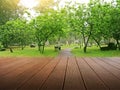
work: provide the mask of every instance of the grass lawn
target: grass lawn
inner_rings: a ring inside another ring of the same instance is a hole
[[[54,47],[52,46],[48,47],[45,47],[45,52],[42,54],[39,52],[37,47],[35,48],[26,47],[24,50],[21,50],[21,48],[13,49],[14,52],[12,53],[8,50],[4,51],[0,51],[0,57],[53,57],[57,56],[59,52],[55,52],[54,49]]]
[[[81,49],[72,49],[72,53],[76,56],[83,57],[120,57],[120,51],[118,50],[112,50],[106,51],[102,51],[97,47],[88,47],[87,49],[87,53],[85,53],[83,52],[83,48]]]

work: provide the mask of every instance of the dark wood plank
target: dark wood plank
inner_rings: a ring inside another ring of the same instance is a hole
[[[96,58],[92,58],[93,61],[98,64],[102,67],[109,72],[111,72],[111,74],[115,75],[119,80],[120,78],[120,70],[112,66],[111,65],[106,63],[100,59]],[[106,57],[106,59],[107,59],[107,58]]]
[[[0,66],[0,70],[7,68],[9,69],[11,67],[15,65],[19,65],[20,63],[25,61],[25,58],[13,58],[13,62],[10,62],[6,64],[4,63],[5,64]]]
[[[12,58],[2,58],[2,60],[0,60],[1,62],[0,63],[0,67],[1,69],[5,67],[9,66],[9,63],[11,66],[12,63],[17,62],[23,58],[19,59],[21,58],[14,58],[10,57]]]
[[[99,58],[99,59],[112,66],[120,70],[120,64],[112,61],[106,58]]]
[[[50,60],[46,60],[42,59],[44,60],[33,60],[33,62],[29,65],[31,66],[26,66],[23,68],[28,67],[30,68],[28,69],[27,69],[23,72],[25,73],[22,73],[18,74],[19,70],[18,73],[17,71],[13,73],[11,74],[13,75],[6,75],[6,77],[1,79],[0,81],[1,85],[0,83],[0,89],[4,89],[2,90],[6,89],[4,90],[9,89],[13,89],[13,90],[20,86],[30,79],[31,78],[45,66],[49,61]],[[17,75],[15,74],[17,73]]]
[[[38,90],[43,84],[49,76],[53,71],[58,63],[59,63],[60,59],[60,57],[58,57],[54,59],[48,64],[39,72],[37,74],[24,84],[22,86],[18,87],[18,90]]]
[[[16,65],[12,67],[11,68],[6,70],[6,69],[4,69],[5,71],[3,72],[8,71],[10,72],[8,73],[4,74],[6,75],[1,76],[1,78],[6,78],[11,77],[12,79],[13,75],[15,77],[27,70],[32,67],[38,64],[39,63],[41,62],[38,60],[34,60],[31,58],[27,58],[29,59],[25,59],[23,62],[22,61],[20,65]],[[41,58],[39,59],[43,59],[43,60],[45,59]],[[11,70],[13,71],[10,71]]]
[[[51,58],[0,58],[0,90],[109,90],[107,89],[114,90],[120,90],[120,67],[119,63],[120,58],[119,57],[111,58],[79,58],[75,59],[75,58],[70,56],[69,59],[66,57],[61,55],[61,56],[51,60]]]
[[[65,76],[67,62],[67,58],[66,57],[62,57],[61,60],[54,70],[48,78],[42,87],[42,88],[39,89],[41,90],[62,90]]]
[[[22,67],[27,64],[31,62],[33,62],[33,60],[29,59],[25,59],[27,58],[20,60],[18,60],[16,57],[16,61],[18,61],[20,61],[16,63],[15,61],[10,64],[7,64],[1,68],[0,69],[0,77],[5,76],[7,74],[13,72],[11,71],[16,71],[17,69]],[[9,65],[10,65],[10,66],[9,67]]]
[[[120,64],[120,58],[116,57],[108,57],[107,59]]]
[[[13,57],[6,57],[8,58],[4,57],[0,57],[0,65],[5,62],[8,62],[13,60]]]
[[[80,70],[84,81],[86,86],[87,90],[108,90],[110,89],[106,86],[105,85],[94,71],[95,70],[92,70],[90,66],[84,61],[85,60],[81,58],[77,58],[77,60],[79,67]],[[95,66],[94,68],[96,68]]]
[[[81,72],[80,74],[75,58],[76,57],[72,58],[74,57],[69,57],[68,62],[68,64],[67,69],[65,82],[64,86],[64,90],[85,90],[85,88],[83,80],[81,76]]]
[[[106,85],[112,90],[119,90],[120,88],[120,80],[117,78],[112,74],[106,70],[98,64],[93,61],[93,60],[89,58],[85,58],[85,60],[88,64],[96,73],[99,77],[100,79],[101,77],[101,79],[105,84]]]

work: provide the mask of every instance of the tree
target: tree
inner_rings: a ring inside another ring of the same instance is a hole
[[[8,47],[9,47],[11,53],[12,52],[13,52],[11,45],[12,47],[13,43],[15,43],[16,39],[16,32],[14,31],[14,27],[12,22],[8,21],[6,24],[1,26],[1,36],[0,34],[1,38],[0,38],[2,43],[5,48]]]
[[[1,26],[0,33],[0,41],[1,41],[4,48],[9,48],[11,52],[13,52],[12,47],[12,46],[16,45],[20,45],[23,50],[24,48],[27,44],[28,43],[30,38],[29,39],[30,35],[30,30],[27,28],[26,21],[19,19],[15,19],[17,20],[13,20],[9,21],[5,24]]]
[[[35,34],[38,44],[39,51],[42,53],[44,52],[44,49],[46,41],[51,37],[53,37],[61,32],[62,32],[63,27],[64,25],[64,21],[63,20],[65,19],[61,18],[64,16],[59,12],[55,11],[50,11],[48,12],[47,12],[43,14],[42,14],[35,19],[32,23],[34,24],[34,29],[36,30]],[[42,49],[41,47],[42,45]]]
[[[84,6],[86,5],[78,5],[78,7],[74,6],[73,6],[69,8],[68,9],[69,12],[68,13],[70,19],[69,20],[70,27],[75,31],[79,31],[77,32],[81,33],[82,37],[83,37],[84,45],[84,52],[86,52],[87,46],[90,38],[92,34],[93,28],[93,24],[92,20],[93,18],[91,14],[91,8],[89,7]]]
[[[119,22],[120,18],[120,1],[117,1],[117,5],[115,6],[111,6],[111,13],[110,11],[111,18],[109,19],[110,21],[110,27],[113,38],[116,40],[117,44],[117,45],[119,48],[120,51],[120,42],[119,44],[120,36],[120,20]]]
[[[110,15],[109,14],[109,10],[110,4],[103,2],[101,4],[101,0],[96,0],[98,1],[93,0],[89,0],[91,1],[87,4],[89,5],[81,4],[74,5],[69,7],[69,6],[66,7],[68,12],[69,22],[70,27],[72,31],[74,31],[78,32],[82,35],[84,44],[84,52],[86,52],[88,44],[90,39],[92,39],[97,43],[100,48],[101,48],[100,42],[102,39],[103,38],[109,38],[111,37],[109,25],[110,25],[109,22]]]

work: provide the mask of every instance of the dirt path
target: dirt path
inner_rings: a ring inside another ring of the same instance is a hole
[[[71,52],[71,49],[69,48],[62,50],[59,55],[62,56],[73,56]]]

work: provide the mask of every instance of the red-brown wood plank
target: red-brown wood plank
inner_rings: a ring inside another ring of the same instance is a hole
[[[1,58],[0,56],[0,65],[2,65],[2,63],[6,63],[12,61],[13,61],[13,57],[6,57],[8,58],[3,57]]]
[[[41,90],[62,90],[64,82],[66,69],[67,62],[67,58],[66,57],[62,57],[61,60],[54,70],[46,81],[42,87],[42,88],[39,89]]]
[[[88,64],[97,74],[104,82],[106,86],[107,85],[111,90],[119,90],[120,88],[120,80],[117,78],[112,74],[106,70],[98,64],[93,61],[93,60],[89,58],[85,58],[85,60]]]
[[[10,57],[12,58],[1,58],[4,60],[0,60],[1,61],[0,64],[0,69],[7,67],[8,67],[15,62],[21,61],[23,59],[21,58],[14,58]]]
[[[120,64],[120,58],[116,57],[111,57],[113,58],[109,57],[107,59]]]
[[[49,76],[53,71],[56,66],[59,62],[60,60],[59,61],[60,57],[58,57],[54,59],[48,64],[39,72],[37,74],[24,84],[22,86],[18,87],[18,90],[38,90],[43,84]]]
[[[108,59],[104,58],[99,58],[99,59],[112,66],[120,70],[120,64],[112,61]]]
[[[85,83],[87,90],[108,90],[109,88],[104,85],[104,84],[101,80],[96,74],[89,66],[84,60],[85,59],[79,58],[77,58],[77,63],[78,61],[79,68],[83,77],[83,79]],[[94,68],[96,68],[95,66]]]
[[[69,57],[68,62],[67,70],[66,75],[64,87],[64,90],[85,90],[86,89],[84,85],[83,78],[82,80],[81,73],[80,74],[79,69],[76,62],[75,57]]]
[[[5,76],[7,77],[0,79],[0,89],[4,89],[2,90],[7,89],[15,89],[23,84],[28,80],[31,78],[45,66],[50,60],[48,60],[50,59],[46,60],[42,59],[44,60],[33,60],[33,62],[29,65],[27,67],[27,64],[23,69],[24,70],[24,69],[26,66],[26,71],[25,69],[24,73],[22,73],[20,72],[24,72],[22,71],[18,72],[20,71],[17,71],[9,75],[9,74]],[[30,68],[27,68],[28,67]]]
[[[109,90],[107,89],[114,90],[119,90],[120,88],[120,67],[119,62],[120,58],[119,57],[111,58],[79,58],[75,59],[74,57],[69,56],[69,60],[67,57],[61,55],[61,56],[51,60],[51,58],[13,58],[9,60],[8,58],[0,58],[0,65],[1,63],[0,72],[0,90]],[[58,59],[61,58],[60,60]]]
[[[120,70],[112,66],[111,65],[106,63],[100,59],[96,58],[92,58],[93,61],[98,64],[102,67],[109,72],[111,72],[111,74],[115,75],[119,80],[120,78]],[[106,59],[107,59],[107,58],[106,57]]]
[[[18,64],[18,65],[23,61],[24,63],[25,58],[13,58],[13,63],[12,61],[7,64],[3,63],[5,64],[0,66],[0,70],[6,68],[8,68]]]
[[[17,58],[19,59],[16,58],[16,61],[20,61],[16,63],[15,60],[13,63],[12,61],[12,65],[11,63],[9,67],[9,64],[5,64],[5,66],[1,67],[0,70],[0,77],[5,76],[5,74],[7,74],[18,69],[19,68],[23,67],[24,65],[30,63],[32,61],[34,61],[28,58],[29,59],[24,58],[26,59],[21,59]],[[8,66],[7,67],[7,65],[8,65]]]
[[[24,62],[21,63],[21,67],[20,65],[19,67],[15,65],[16,66],[11,67],[10,69],[14,69],[14,70],[0,77],[3,78],[9,78],[7,77],[12,78],[14,76],[15,77],[24,72],[25,71],[26,71],[34,66],[35,66],[42,61],[31,59],[33,58],[29,58],[29,60],[25,59]],[[41,58],[39,59],[45,60],[47,59]],[[9,69],[6,70],[4,71],[6,71]],[[49,59],[48,58],[48,60],[49,60]],[[26,64],[26,62],[27,62],[27,63]]]

